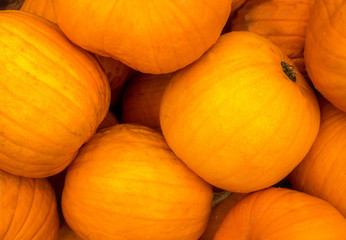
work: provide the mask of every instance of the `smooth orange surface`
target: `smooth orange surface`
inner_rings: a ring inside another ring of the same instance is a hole
[[[249,192],[270,186],[278,182],[291,172],[306,155],[317,135],[319,127],[320,116],[318,104],[314,93],[301,75],[297,73],[296,82],[291,81],[283,71],[281,62],[291,63],[290,59],[283,54],[278,47],[265,38],[250,32],[233,32],[222,35],[216,44],[201,58],[193,64],[173,76],[161,100],[160,121],[163,134],[168,144],[176,155],[201,177],[214,186],[233,192]]]
[[[315,6],[311,16],[310,23],[307,29],[305,47],[305,62],[307,71],[311,80],[315,87],[328,101],[341,110],[346,112],[346,48],[343,46],[346,46],[346,1],[342,0],[329,1],[325,0],[316,0]]]
[[[344,240],[346,235],[346,220],[334,207],[325,201],[307,194],[293,190],[282,188],[271,188],[253,193],[246,196],[234,207],[230,211],[222,223],[213,240],[228,240],[232,239],[241,240],[327,240]]]
[[[126,123],[135,123],[144,125],[156,129],[160,129],[159,111],[160,107],[161,101],[162,96],[173,74],[160,74],[156,75],[150,74],[138,74],[129,81],[125,89],[123,94],[122,105],[122,120]]]
[[[290,175],[290,180],[294,188],[299,190],[326,200],[333,205],[346,217],[346,113],[339,110],[322,98],[320,102],[321,110],[321,125],[319,133],[315,141],[306,157]]]
[[[108,111],[110,100],[110,88],[106,77],[98,63],[94,57],[73,44],[57,29],[56,25],[44,19],[22,11],[0,11],[0,48],[2,52],[0,56],[0,117],[0,168],[13,174],[29,177],[45,177],[53,175],[61,171],[73,160],[78,150],[94,133]]]
[[[90,240],[118,240],[122,239],[133,240],[196,240],[202,233],[206,226],[211,208],[211,202],[213,197],[211,186],[206,183],[182,163],[171,151],[160,134],[152,129],[140,125],[122,124],[117,125],[100,131],[85,145],[81,149],[77,157],[69,167],[67,172],[62,199],[63,212],[67,223],[80,236]]]
[[[0,239],[5,240],[57,240],[58,236],[59,220],[56,200],[54,191],[52,187],[46,179],[33,179],[15,176],[0,170]]]
[[[72,230],[67,224],[64,224],[59,230],[58,240],[84,240],[74,232]]]
[[[121,0],[77,1],[54,0],[53,2],[58,24],[67,36],[76,44],[90,51],[100,55],[113,57],[134,69],[146,73],[156,73],[154,74],[173,72],[186,66],[200,57],[218,38],[226,22],[231,10],[231,0],[206,1],[194,0],[183,0],[163,1],[159,0],[149,1],[138,0],[134,1]]]

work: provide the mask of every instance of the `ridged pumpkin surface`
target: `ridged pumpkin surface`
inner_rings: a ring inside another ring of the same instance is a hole
[[[96,2],[91,0],[75,1],[53,0],[58,25],[71,40],[80,46],[99,55],[110,56],[139,71],[147,73],[165,73],[172,72],[184,67],[199,58],[218,38],[226,22],[231,10],[231,0],[206,1],[194,0],[183,1],[179,0],[167,1],[156,0],[152,1],[100,0]]]
[[[168,74],[139,74],[135,76],[129,81],[124,90],[122,102],[122,120],[126,123],[135,123],[140,124],[156,129],[160,129],[159,111],[160,107],[161,101],[162,96],[172,76],[172,73]]]
[[[122,239],[131,240],[196,240],[201,235],[205,228],[208,220],[213,194],[210,186],[183,164],[171,151],[159,133],[144,126],[125,124],[120,124],[100,131],[85,145],[81,149],[77,157],[69,167],[67,172],[62,199],[63,212],[66,221],[72,229],[81,236],[90,240],[118,240]]]
[[[237,205],[232,208],[222,223],[215,236],[214,240],[228,240],[232,239],[241,240],[324,240],[344,240],[346,235],[346,219],[331,205],[325,201],[307,194],[292,190],[283,188],[271,188],[249,194],[239,201]]]
[[[57,240],[58,236],[59,220],[56,199],[54,191],[52,187],[46,179],[33,179],[15,176],[0,170],[0,240]]]
[[[278,47],[265,38],[250,32],[233,32],[222,35],[214,46],[201,58],[193,64],[173,76],[161,100],[160,121],[163,134],[168,144],[176,155],[183,161],[195,172],[214,186],[234,192],[248,192],[268,187],[284,178],[304,158],[317,135],[320,118],[318,104],[314,93],[298,72],[294,83],[284,72],[282,63],[292,64],[290,60],[282,53]]]
[[[261,35],[266,37],[282,49],[285,54],[292,59],[301,72],[305,72],[304,59],[303,54],[304,50],[306,29],[315,0],[247,0],[245,4],[240,8],[232,21],[231,30],[236,31],[247,30]]]
[[[95,132],[98,126],[105,116],[108,110],[110,99],[110,88],[106,77],[94,57],[72,44],[65,37],[53,24],[43,19],[22,11],[1,11],[0,16],[0,48],[3,52],[0,56],[0,159],[0,168],[13,174],[30,177],[46,177],[62,171],[74,158],[78,150]]]
[[[346,0],[340,0],[330,1],[324,0],[316,0],[316,1],[307,30],[305,46],[305,62],[307,71],[314,86],[328,101],[341,110],[346,112],[346,27]]]
[[[306,157],[290,175],[290,179],[293,186],[296,189],[321,198],[329,202],[333,205],[346,217],[346,113],[339,110],[322,98],[320,102],[321,110],[321,125],[319,133],[315,141]]]

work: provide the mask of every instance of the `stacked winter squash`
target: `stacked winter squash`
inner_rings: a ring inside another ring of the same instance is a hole
[[[220,0],[216,1],[102,1],[25,0],[20,10],[0,10],[0,209],[0,239],[8,240],[19,239],[161,240],[286,239],[346,239],[346,97],[345,93],[346,65],[346,1],[281,1],[277,0],[257,1]]]

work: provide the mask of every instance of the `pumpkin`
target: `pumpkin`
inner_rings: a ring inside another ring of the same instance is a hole
[[[107,115],[106,116],[99,126],[98,128],[99,130],[105,128],[110,127],[119,123],[118,119],[116,117],[112,111],[108,111]]]
[[[233,207],[247,194],[243,193],[231,193],[228,197],[213,207],[209,218],[208,224],[206,229],[202,235],[199,239],[200,240],[213,240],[214,236],[222,222],[225,217],[232,207]]]
[[[87,1],[75,1],[53,0],[58,25],[72,41],[83,48],[99,55],[112,57],[138,71],[157,74],[173,72],[188,65],[199,58],[206,50],[212,46],[220,35],[230,13],[232,0],[210,1],[206,2],[198,0],[180,1],[182,0],[164,1],[110,1],[102,0],[96,2],[91,0]]]
[[[233,0],[232,3],[231,8],[231,12],[225,25],[222,32],[223,34],[231,31],[231,23],[237,11],[246,1],[247,0]]]
[[[62,198],[63,213],[66,221],[73,231],[84,238],[101,240],[106,239],[149,240],[189,240],[198,239],[206,227],[211,207],[211,203],[213,196],[211,186],[202,180],[175,156],[168,147],[161,134],[149,128],[140,125],[126,124],[119,124],[109,128],[106,128],[95,134],[91,140],[82,147],[77,157],[68,168]]]
[[[59,230],[58,236],[58,240],[84,240],[74,232],[72,230],[66,223],[62,225],[62,226]]]
[[[54,23],[56,23],[56,21],[55,12],[54,12],[52,0],[25,0],[23,4],[20,9],[22,11],[28,12],[42,17]]]
[[[309,152],[302,162],[296,167],[290,175],[290,180],[294,188],[296,189],[321,198],[327,201],[333,205],[346,217],[346,163],[346,113],[341,111],[324,99],[322,97],[320,101],[321,115],[321,126],[318,135]]]
[[[172,73],[168,74],[152,75],[154,74],[143,74],[139,73],[134,77],[130,80],[125,89],[123,94],[122,105],[122,120],[127,123],[135,123],[144,125],[156,129],[160,129],[159,111],[160,107],[161,99],[165,89],[169,82],[172,76]]]
[[[53,24],[44,19],[22,11],[9,10],[0,12],[0,48],[3,52],[0,56],[0,104],[1,108],[0,129],[0,168],[13,174],[28,177],[45,177],[53,175],[63,170],[75,157],[79,148],[93,135],[108,111],[110,99],[110,89],[107,79],[95,58],[86,52],[72,44]]]
[[[249,32],[236,31],[222,35],[217,42],[202,58],[173,76],[165,91],[161,101],[160,116],[161,129],[168,144],[175,154],[195,172],[205,180],[216,187],[233,192],[249,192],[268,187],[278,182],[291,172],[306,155],[317,135],[319,127],[320,115],[316,96],[303,77],[295,71],[291,61],[282,53],[278,47],[262,36]]]
[[[305,73],[304,58],[303,51],[304,53],[305,36],[308,23],[313,6],[315,0],[301,0],[297,1],[277,0],[247,0],[245,4],[239,9],[232,21],[231,26],[231,31],[242,31],[247,30],[264,36],[280,47],[287,56],[291,58],[301,73]]]
[[[346,235],[346,220],[334,207],[327,202],[318,198],[294,190],[282,188],[270,188],[249,194],[242,199],[230,210],[217,231],[214,240],[243,239],[255,239],[306,240],[324,240],[328,239],[339,240],[344,240]]]
[[[346,10],[346,2],[342,0],[330,1],[316,0],[315,6],[311,15],[311,18],[307,29],[305,47],[305,62],[307,71],[314,86],[328,101],[341,110],[346,112],[346,70],[346,48],[344,47],[346,44],[346,15],[344,14]]]
[[[17,240],[15,239],[28,240],[34,239],[57,240],[58,236],[59,220],[56,200],[53,188],[46,179],[34,179],[16,176],[1,170],[0,171],[0,239],[5,240]]]

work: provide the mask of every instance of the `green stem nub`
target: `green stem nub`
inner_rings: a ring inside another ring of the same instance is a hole
[[[296,82],[296,76],[297,72],[295,71],[294,66],[290,65],[285,62],[281,62],[281,65],[284,72],[288,77],[291,81]]]

